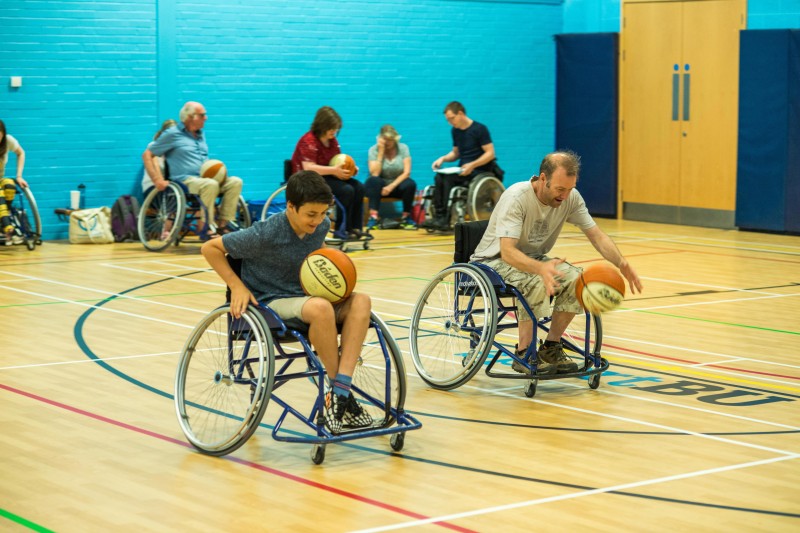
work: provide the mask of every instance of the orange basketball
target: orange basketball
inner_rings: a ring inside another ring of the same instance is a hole
[[[311,296],[316,296],[324,298],[334,303],[339,303],[351,295],[356,284],[357,276],[355,267],[351,259],[342,251],[330,248],[322,248],[309,254],[302,263],[300,273],[300,283],[305,293]]]
[[[356,175],[357,171],[356,165],[354,159],[349,155],[342,153],[336,155],[332,158],[330,162],[330,166],[337,166],[342,165],[344,169],[351,171],[351,177]]]
[[[625,296],[625,283],[623,278],[617,270],[604,262],[591,265],[585,269],[577,281],[575,290],[577,299],[590,314],[598,314],[613,310],[620,306]]]
[[[200,176],[204,178],[215,179],[221,186],[227,178],[227,169],[225,165],[222,161],[215,159],[209,159],[203,163],[200,169]]]

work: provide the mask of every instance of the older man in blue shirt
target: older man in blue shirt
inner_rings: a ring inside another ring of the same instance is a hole
[[[235,219],[238,199],[241,193],[243,183],[239,177],[229,176],[221,186],[213,179],[199,178],[201,165],[208,159],[208,146],[202,129],[207,119],[206,109],[201,103],[191,101],[184,104],[179,117],[181,123],[165,130],[163,134],[149,144],[142,157],[146,171],[152,177],[154,186],[162,192],[168,185],[154,157],[164,155],[169,171],[170,179],[183,182],[191,194],[197,194],[207,209],[209,218],[209,235],[229,233],[228,221]],[[216,234],[212,229],[215,218],[215,201],[220,192],[223,196],[220,206],[220,211]]]

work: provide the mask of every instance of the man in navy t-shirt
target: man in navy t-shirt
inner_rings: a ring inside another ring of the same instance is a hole
[[[436,159],[432,165],[432,170],[437,171],[444,162],[450,162],[458,160],[462,171],[458,174],[447,174],[437,173],[435,177],[435,190],[434,197],[435,219],[426,226],[442,230],[449,230],[449,217],[447,211],[447,202],[450,192],[455,185],[467,185],[473,177],[483,172],[490,172],[502,180],[502,170],[497,166],[494,147],[488,128],[483,124],[469,118],[464,107],[461,103],[454,101],[446,105],[444,112],[445,117],[452,127],[453,148],[449,153]]]

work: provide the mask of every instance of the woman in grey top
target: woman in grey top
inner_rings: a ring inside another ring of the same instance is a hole
[[[392,125],[387,124],[382,126],[375,145],[369,149],[368,162],[370,177],[365,183],[366,195],[368,199],[370,216],[367,225],[368,230],[376,226],[378,222],[378,214],[381,197],[400,198],[403,203],[402,221],[401,226],[406,229],[416,229],[416,224],[410,216],[416,190],[416,183],[410,178],[411,168],[411,156],[407,145],[399,142],[400,136]]]

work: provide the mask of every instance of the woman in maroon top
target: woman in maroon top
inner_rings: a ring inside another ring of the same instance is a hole
[[[333,108],[326,106],[318,110],[312,123],[310,130],[299,139],[292,157],[292,173],[304,170],[312,170],[322,175],[338,201],[343,205],[346,212],[345,220],[347,232],[350,236],[358,238],[364,235],[362,231],[363,221],[363,201],[365,194],[364,185],[353,177],[350,170],[343,169],[343,164],[330,166],[330,158],[342,152],[336,136],[342,126],[342,120]],[[342,213],[337,205],[336,229],[341,229]]]

